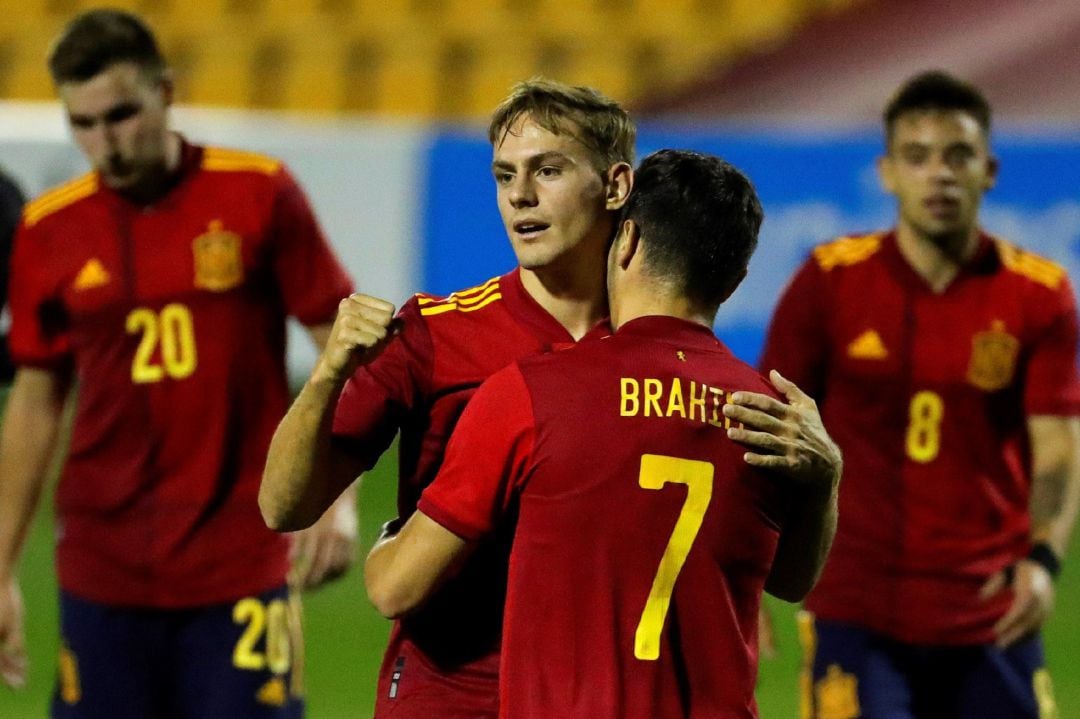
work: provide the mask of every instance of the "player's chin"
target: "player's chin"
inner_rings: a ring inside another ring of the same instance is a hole
[[[559,254],[553,248],[537,243],[527,244],[515,242],[513,247],[518,264],[525,270],[535,270],[542,269],[550,265]]]
[[[141,175],[133,170],[103,170],[100,174],[105,185],[114,190],[126,190],[138,185]]]

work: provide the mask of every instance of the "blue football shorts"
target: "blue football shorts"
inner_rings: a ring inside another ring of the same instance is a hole
[[[1035,634],[1001,650],[992,644],[959,646],[926,646],[905,644],[852,625],[815,619],[811,613],[800,612],[799,633],[804,652],[801,705],[803,719],[1058,719],[1050,677],[1045,667],[1041,639]]]
[[[298,719],[303,715],[302,682],[302,643],[299,599],[284,586],[227,604],[179,610],[143,609],[102,605],[61,592],[60,603],[61,640],[56,687],[52,703],[53,719],[204,719],[217,716],[232,719]]]

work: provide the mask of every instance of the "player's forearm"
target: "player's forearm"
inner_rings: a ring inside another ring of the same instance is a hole
[[[788,602],[800,602],[817,582],[828,556],[836,530],[838,515],[838,480],[833,482],[831,489],[828,493],[806,494],[797,501],[792,513],[785,521],[772,567],[766,581],[765,589],[771,594]]]
[[[264,520],[270,528],[280,531],[293,531],[306,528],[315,523],[343,490],[352,483],[358,473],[350,471],[349,464],[332,445],[331,426],[335,404],[342,387],[342,382],[312,379],[307,382],[278,426],[271,441],[259,494],[259,504]]]
[[[1033,462],[1033,471],[1030,504],[1032,527],[1031,537],[1034,544],[1046,543],[1059,559],[1064,557],[1080,508],[1080,420],[1073,418],[1035,417],[1030,422]]]
[[[63,397],[55,394],[50,386],[42,388],[40,378],[29,377],[26,371],[20,371],[10,393],[0,434],[0,511],[0,582],[5,582],[13,575],[32,520],[39,504],[61,424]]]
[[[396,619],[418,608],[433,594],[441,583],[458,569],[468,553],[470,547],[466,541],[454,535],[418,510],[409,519],[399,531],[389,530],[396,522],[389,523],[367,557],[364,569],[365,588],[371,602],[385,618]]]
[[[365,590],[372,604],[381,615],[389,619],[396,619],[409,611],[419,604],[423,597],[422,591],[408,591],[408,586],[403,590],[402,585],[406,583],[391,574],[398,566],[397,556],[400,544],[399,538],[392,534],[387,534],[384,526],[384,534],[376,541],[365,560],[364,569]]]

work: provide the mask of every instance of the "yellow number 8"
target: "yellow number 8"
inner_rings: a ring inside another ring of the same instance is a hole
[[[912,398],[909,409],[909,423],[906,436],[906,452],[914,462],[927,463],[935,459],[940,449],[940,427],[944,414],[944,403],[940,395],[932,391],[924,390],[916,393]]]

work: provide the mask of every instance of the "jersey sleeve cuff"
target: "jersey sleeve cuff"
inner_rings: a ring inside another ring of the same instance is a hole
[[[479,528],[470,524],[451,513],[432,500],[422,495],[417,505],[418,510],[422,512],[431,519],[455,535],[467,541],[475,541],[480,539],[488,532],[483,528]]]

